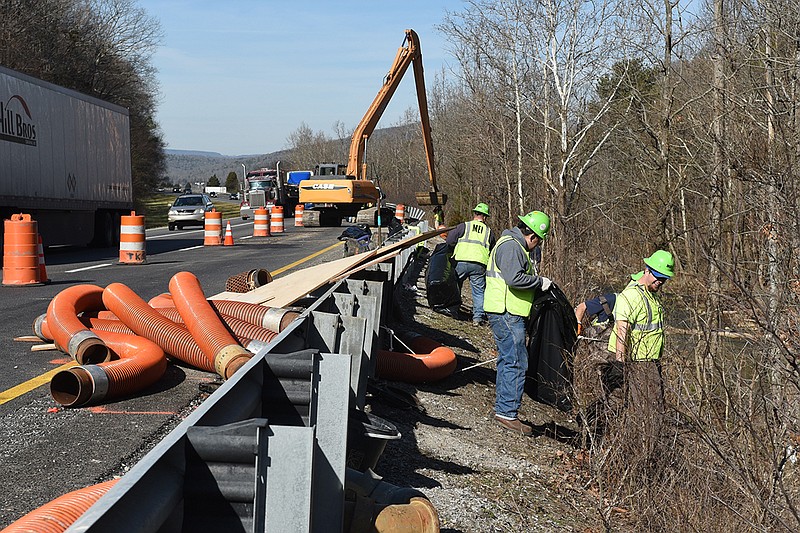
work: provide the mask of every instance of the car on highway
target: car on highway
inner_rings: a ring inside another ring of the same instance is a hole
[[[169,209],[168,214],[168,228],[171,232],[177,227],[179,230],[186,226],[203,226],[205,222],[205,213],[212,210],[214,206],[210,198],[204,194],[183,194],[175,199],[175,201]]]
[[[235,192],[229,194],[229,200],[239,200],[239,194]]]
[[[174,185],[172,189],[172,192],[176,193],[180,193],[182,190],[180,186],[178,185]]]

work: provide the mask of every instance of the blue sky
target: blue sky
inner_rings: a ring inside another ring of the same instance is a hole
[[[165,38],[152,60],[158,71],[160,94],[157,118],[169,149],[216,151],[226,155],[268,153],[287,147],[287,137],[304,122],[314,130],[333,136],[333,124],[340,120],[349,131],[356,126],[374,98],[408,27],[419,33],[427,84],[431,86],[435,75],[455,65],[447,53],[447,43],[434,27],[442,22],[445,12],[465,9],[462,0],[348,1],[298,0],[293,2],[272,0],[211,1],[201,0],[139,0],[139,5],[160,22]],[[412,73],[410,68],[377,127],[395,124],[409,107],[417,108]]]

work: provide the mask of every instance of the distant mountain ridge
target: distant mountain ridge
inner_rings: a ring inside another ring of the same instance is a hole
[[[247,170],[264,167],[273,167],[277,161],[286,160],[289,154],[287,150],[275,152],[269,154],[251,155],[227,156],[214,152],[187,150],[178,150],[166,149],[165,153],[166,157],[166,174],[168,182],[182,186],[187,182],[195,183],[200,182],[206,183],[214,174],[224,184],[229,172],[235,172],[238,178],[242,180],[242,164],[244,164]]]

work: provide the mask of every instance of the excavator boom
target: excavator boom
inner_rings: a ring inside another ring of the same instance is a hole
[[[431,191],[416,193],[418,204],[423,205],[444,205],[447,196],[437,190],[433,150],[420,43],[416,31],[407,28],[402,46],[398,50],[396,56],[380,90],[354,132],[351,142],[347,170],[347,174],[362,179],[367,179],[365,153],[367,139],[374,131],[383,113],[409,66],[413,64],[414,76],[427,164],[431,187]]]

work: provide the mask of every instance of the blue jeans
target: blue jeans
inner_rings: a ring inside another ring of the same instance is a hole
[[[526,346],[526,318],[506,313],[500,314],[489,313],[488,318],[498,350],[498,355],[496,379],[496,391],[495,414],[512,419],[517,417],[521,405],[528,363],[528,354]]]
[[[465,279],[469,277],[472,294],[473,304],[473,321],[477,322],[482,321],[485,317],[485,313],[483,309],[484,295],[486,284],[486,280],[485,275],[486,269],[482,264],[464,261],[458,261],[455,266],[455,270],[458,277],[460,287]]]

